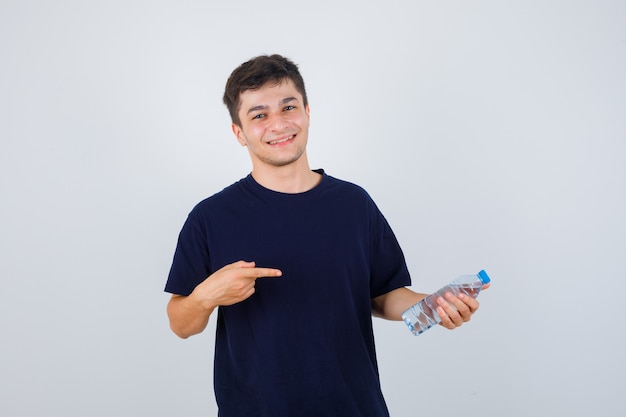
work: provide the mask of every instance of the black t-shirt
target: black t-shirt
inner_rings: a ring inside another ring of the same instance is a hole
[[[220,417],[342,416],[387,416],[388,412],[380,388],[372,328],[370,299],[411,283],[402,251],[389,225],[368,194],[359,186],[327,176],[322,170],[323,179],[315,188],[303,193],[289,194],[272,191],[261,186],[250,175],[200,203],[192,210],[181,232],[166,287],[166,292],[187,295],[214,271],[238,260],[254,261],[257,266],[278,268],[284,273],[280,278],[257,278],[254,295],[238,304],[219,307],[216,334],[214,386]]]

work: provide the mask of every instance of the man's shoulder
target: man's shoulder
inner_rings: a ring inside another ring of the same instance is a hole
[[[230,204],[231,202],[240,198],[241,190],[240,192],[242,180],[240,180],[207,197],[200,201],[193,207],[193,211],[205,211],[205,210]]]
[[[370,197],[368,193],[364,187],[353,182],[348,180],[342,179],[328,175],[326,175],[328,182],[328,187],[333,190],[340,193],[347,193],[353,196],[361,196],[369,199]]]

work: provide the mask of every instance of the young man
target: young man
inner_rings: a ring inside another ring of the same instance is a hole
[[[203,331],[213,311],[218,307],[214,385],[220,417],[335,416],[389,416],[380,388],[371,319],[372,315],[400,321],[402,312],[426,296],[409,290],[410,279],[404,257],[391,228],[364,189],[309,167],[306,150],[310,112],[303,80],[295,64],[280,55],[258,56],[235,69],[227,82],[224,99],[232,120],[232,131],[241,145],[247,147],[253,164],[251,174],[198,204],[189,215],[181,233],[165,290],[173,294],[167,308],[172,330],[183,339]],[[473,297],[458,298],[450,295],[438,309],[444,327],[452,329],[468,321],[479,305]]]

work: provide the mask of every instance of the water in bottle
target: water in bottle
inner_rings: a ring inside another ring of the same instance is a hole
[[[441,320],[437,312],[438,303],[437,300],[440,296],[445,298],[445,294],[449,292],[454,295],[463,294],[471,297],[476,298],[484,285],[490,282],[490,278],[483,269],[478,274],[472,275],[463,275],[411,307],[402,314],[402,318],[410,330],[414,335],[418,335],[441,322]]]

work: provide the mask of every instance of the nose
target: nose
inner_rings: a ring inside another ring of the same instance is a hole
[[[280,114],[272,116],[271,115],[271,119],[269,121],[269,129],[273,132],[281,132],[287,129],[288,124],[284,117]]]

